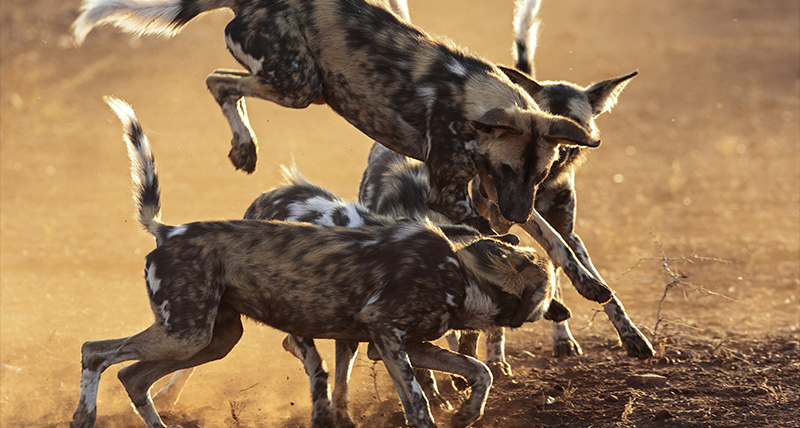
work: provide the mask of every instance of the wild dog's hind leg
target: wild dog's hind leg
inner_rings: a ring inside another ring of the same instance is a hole
[[[358,348],[358,343],[335,341],[335,348],[336,359],[335,366],[335,377],[332,408],[334,416],[334,420],[337,428],[355,428],[356,425],[349,410],[349,402],[350,398],[349,387],[349,381],[353,365]]]
[[[157,408],[164,409],[169,409],[178,403],[181,394],[185,386],[188,382],[194,372],[194,368],[180,369],[172,376],[168,383],[155,394],[152,399]]]
[[[571,333],[568,324],[566,320],[560,323],[552,323],[553,351],[553,356],[557,357],[578,356],[583,354],[582,348]],[[560,301],[562,300],[559,276],[557,273],[555,288],[554,299]]]
[[[419,342],[407,344],[408,354],[412,365],[416,367],[448,372],[457,374],[465,378],[471,390],[470,396],[464,402],[459,410],[453,418],[452,423],[453,427],[467,427],[483,415],[485,405],[493,379],[490,371],[486,365],[476,359],[447,350],[428,342]]]
[[[232,146],[229,156],[235,167],[251,174],[255,169],[257,157],[256,138],[249,122],[243,97],[255,97],[271,101],[288,108],[304,108],[313,102],[321,103],[322,83],[315,62],[306,45],[306,41],[295,20],[283,13],[273,13],[269,11],[270,5],[258,1],[254,7],[261,8],[248,14],[247,7],[243,8],[225,29],[227,47],[238,62],[248,69],[249,73],[225,70],[217,70],[206,78],[207,86],[221,107],[233,133]]]
[[[547,207],[543,211],[543,217],[560,235],[578,259],[580,267],[586,270],[598,281],[604,284],[606,283],[594,266],[581,239],[574,231],[576,199],[575,191],[570,180],[562,188],[553,192],[551,201],[543,201]],[[647,339],[629,318],[617,296],[612,294],[610,299],[603,304],[604,310],[617,331],[628,356],[644,359],[651,358],[655,354],[651,345]],[[562,266],[569,277],[571,269],[566,266]],[[574,285],[575,280],[570,276]]]
[[[177,370],[185,369],[223,358],[229,353],[242,336],[243,330],[240,315],[224,303],[219,307],[215,321],[211,340],[208,345],[191,357],[183,361],[170,360],[154,361],[141,361],[121,369],[118,373],[118,377],[123,384],[137,411],[149,427],[161,428],[160,419],[149,396],[149,391],[153,383],[162,377]]]
[[[140,333],[126,338],[85,342],[82,347],[82,358],[81,389],[79,403],[74,413],[71,423],[71,428],[92,428],[96,419],[96,400],[100,377],[104,370],[114,364],[131,360],[186,360],[208,345],[211,339],[210,329],[207,335],[197,334],[188,336],[184,339],[166,332],[164,326],[159,324],[154,324]],[[147,421],[150,427],[162,428],[164,426],[158,418],[157,422]]]
[[[429,401],[430,405],[445,411],[452,411],[453,408],[447,399],[442,396],[438,389],[438,386],[434,374],[431,370],[415,368],[414,371],[416,378]]]

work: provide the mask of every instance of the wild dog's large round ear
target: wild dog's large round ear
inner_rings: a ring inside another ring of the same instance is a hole
[[[542,89],[542,86],[525,74],[518,70],[503,66],[497,66],[513,83],[520,85],[532,98]]]
[[[610,111],[617,103],[619,96],[629,81],[631,79],[638,74],[638,70],[627,75],[599,82],[592,85],[584,91],[591,106],[593,115],[596,116],[604,112]]]
[[[479,132],[488,134],[494,131],[510,132],[516,134],[520,134],[523,132],[516,125],[514,118],[510,112],[502,108],[494,108],[487,111],[480,119],[471,121],[471,124],[474,129]]]
[[[510,328],[518,328],[528,319],[538,304],[539,302],[533,301],[533,297],[536,291],[536,287],[532,286],[526,286],[520,298],[520,304],[513,316],[510,323]]]
[[[595,139],[582,127],[570,119],[556,116],[553,116],[548,130],[541,136],[547,141],[554,144],[558,144],[582,146],[594,148],[598,147],[602,141]]]
[[[509,234],[499,235],[493,236],[493,238],[500,241],[514,246],[518,246],[520,241],[519,237],[515,234],[511,233],[507,233]]]

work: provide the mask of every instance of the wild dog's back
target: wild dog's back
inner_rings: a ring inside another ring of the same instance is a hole
[[[187,223],[147,257],[147,269],[160,284],[150,296],[156,307],[165,303],[180,306],[183,300],[202,301],[224,292],[220,298],[245,315],[274,327],[299,336],[338,339],[349,341],[369,341],[363,330],[354,324],[353,316],[373,298],[380,298],[385,311],[400,310],[399,302],[416,299],[413,311],[443,315],[443,308],[433,302],[445,302],[444,292],[455,296],[454,305],[464,290],[463,277],[458,268],[445,262],[456,257],[451,244],[435,226],[420,222],[404,221],[390,227],[368,226],[357,228],[327,227],[299,223],[239,220],[222,222]],[[441,320],[428,325],[414,327],[426,340],[433,340],[443,334]],[[419,315],[398,313],[393,318],[402,322],[403,317]]]

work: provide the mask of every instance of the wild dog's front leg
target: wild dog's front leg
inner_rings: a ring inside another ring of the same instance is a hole
[[[466,224],[473,227],[483,234],[496,235],[488,220],[479,215],[468,193],[468,185],[476,173],[475,165],[467,151],[463,147],[464,143],[453,139],[452,136],[438,139],[433,134],[429,140],[431,148],[425,162],[429,183],[429,191],[427,196],[426,203],[429,208],[446,216],[454,222]]]
[[[425,368],[453,373],[463,377],[471,388],[470,396],[464,402],[452,421],[454,427],[466,427],[470,425],[483,415],[485,405],[493,379],[488,367],[478,360],[471,357],[452,352],[428,342],[408,343],[408,355],[414,367]]]
[[[588,299],[602,304],[608,302],[613,296],[613,291],[604,283],[584,267],[559,233],[539,214],[537,210],[533,210],[531,218],[521,227],[543,247],[555,264],[560,266],[580,294]]]
[[[312,427],[330,427],[334,426],[333,417],[331,413],[329,393],[328,372],[323,361],[317,351],[313,339],[308,339],[292,335],[287,335],[283,342],[284,349],[291,353],[303,363],[306,372],[309,377],[312,402]]]
[[[282,5],[260,2],[257,4],[243,7],[225,28],[225,41],[229,50],[239,63],[248,69],[249,73],[220,70],[213,73],[206,80],[208,87],[221,107],[228,120],[233,133],[232,148],[229,156],[236,168],[251,173],[256,169],[256,139],[248,120],[243,97],[255,97],[271,101],[285,107],[304,108],[315,101],[319,102],[323,84],[314,58],[309,51],[306,39],[294,16],[271,9]]]
[[[578,235],[574,232],[576,197],[573,181],[568,179],[560,189],[553,189],[548,200],[541,198],[537,203],[542,202],[543,214],[555,230],[556,236],[549,239],[565,242],[578,261],[577,266],[562,265],[573,284],[578,287],[576,281],[586,276],[582,271],[587,271],[596,281],[605,282],[593,264],[587,250]],[[604,310],[617,331],[628,356],[644,359],[649,358],[654,354],[651,344],[632,322],[625,311],[621,302],[616,295],[612,295],[610,300],[604,303]],[[564,328],[554,327],[554,340],[558,334],[560,339],[572,337],[565,323]],[[568,264],[573,264],[571,259]],[[541,243],[541,239],[535,238]]]
[[[244,97],[248,96],[265,99],[286,107],[295,108],[305,108],[321,96],[321,85],[309,89],[298,94],[285,94],[276,88],[267,80],[261,77],[240,71],[218,70],[207,77],[206,81],[208,88],[219,104],[228,121],[233,134],[232,145],[229,157],[236,168],[241,169],[248,173],[252,173],[255,169],[257,158],[256,136],[249,122]]]
[[[579,356],[583,354],[582,348],[572,334],[569,328],[567,319],[560,323],[552,323],[553,353],[553,357],[557,357]],[[560,301],[562,300],[559,276],[557,274],[555,278],[556,281],[554,293],[554,299]]]
[[[504,348],[505,346],[504,329],[500,327],[489,329],[486,335],[486,363],[495,378],[508,376],[512,376],[512,370],[510,364],[506,361]]]
[[[651,358],[654,354],[654,351],[649,341],[634,324],[626,312],[620,300],[614,295],[611,300],[603,305],[605,313],[616,329],[628,356],[643,359]],[[583,265],[587,267],[594,276],[602,281],[600,274],[593,265],[586,249],[582,241],[577,234],[571,233],[565,236],[567,242],[581,261]]]

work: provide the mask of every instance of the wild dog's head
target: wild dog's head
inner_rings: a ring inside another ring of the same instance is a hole
[[[639,72],[600,82],[585,88],[566,82],[547,82],[540,84],[517,70],[500,67],[510,80],[523,88],[533,99],[542,111],[522,112],[512,109],[492,109],[471,123],[479,134],[477,164],[480,174],[479,179],[482,192],[499,207],[501,214],[509,221],[516,223],[525,223],[530,216],[537,188],[550,174],[554,166],[574,161],[584,149],[600,146],[599,133],[594,120],[599,114],[611,110],[628,81]]]
[[[458,250],[457,254],[472,280],[495,287],[501,291],[502,297],[495,303],[499,305],[498,323],[515,328],[520,326],[525,322],[531,322],[547,317],[563,321],[568,316],[568,309],[558,305],[550,312],[549,307],[554,295],[555,273],[552,263],[547,259],[540,256],[532,249],[511,245],[496,239],[483,237]]]
[[[595,118],[605,112],[609,112],[617,104],[619,96],[631,79],[637,75],[638,71],[622,76],[595,83],[585,88],[569,82],[561,81],[555,82],[551,81],[537,82],[518,70],[501,66],[500,68],[511,81],[521,86],[534,100],[540,109],[551,114],[571,119],[590,132],[593,138],[599,138],[599,131],[595,124]]]
[[[557,160],[559,147],[566,145],[573,145],[585,147],[597,147],[601,142],[595,139],[583,128],[571,119],[551,115],[534,109],[504,108],[492,108],[478,119],[471,122],[478,134],[476,156],[476,165],[491,200],[497,203],[503,216],[514,223],[525,223],[530,217],[537,188],[549,174],[551,166]]]

